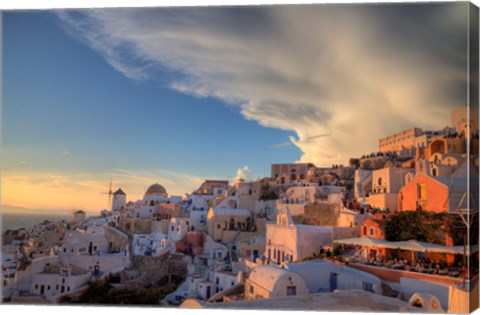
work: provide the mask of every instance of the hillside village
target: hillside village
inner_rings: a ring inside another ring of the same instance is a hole
[[[44,222],[32,227],[6,231],[2,237],[2,294],[4,303],[72,303],[84,301],[92,288],[105,287],[126,293],[164,286],[153,298],[158,305],[175,305],[180,307],[321,310],[385,310],[401,312],[414,310],[461,313],[469,311],[469,294],[478,294],[478,170],[479,164],[478,113],[472,113],[465,107],[451,112],[451,126],[436,131],[413,127],[378,140],[378,151],[351,158],[348,165],[317,166],[311,163],[272,164],[270,177],[249,181],[239,178],[232,182],[220,179],[207,179],[192,193],[181,196],[170,195],[162,183],[154,183],[146,190],[141,200],[129,201],[127,192],[119,188],[111,195],[111,209],[101,211],[98,216],[88,216],[81,209],[75,212],[70,221]]]

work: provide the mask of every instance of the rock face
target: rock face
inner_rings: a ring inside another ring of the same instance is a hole
[[[121,277],[121,282],[126,289],[135,290],[143,288],[158,283],[163,277],[172,275],[184,277],[187,275],[187,266],[189,262],[189,256],[178,254],[173,254],[167,253],[160,256],[153,257],[147,256],[137,256],[133,261],[130,268],[123,270]]]
[[[122,271],[121,278],[121,282],[125,288],[132,290],[137,290],[156,283],[167,274],[167,262],[169,255],[168,253],[163,255],[155,257],[143,256],[137,256],[132,262],[131,267]]]
[[[337,226],[338,219],[340,214],[339,209],[340,211],[338,204],[314,204],[312,205],[306,205],[305,208],[304,220],[304,224],[310,225],[321,226]]]

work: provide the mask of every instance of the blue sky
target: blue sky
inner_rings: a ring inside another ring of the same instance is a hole
[[[55,191],[63,191],[62,206],[97,207],[99,201],[78,203],[77,199],[98,200],[96,193],[107,186],[111,176],[115,186],[123,186],[132,197],[139,197],[147,185],[159,181],[171,192],[180,194],[196,187],[203,178],[234,178],[238,169],[248,166],[252,177],[268,176],[271,163],[302,161],[323,165],[346,163],[350,157],[376,150],[377,139],[409,127],[441,128],[448,124],[448,110],[464,104],[466,4],[445,5],[367,6],[266,7],[127,9],[64,11],[24,11],[3,13],[3,74],[2,169],[3,203],[32,207],[34,203],[20,202],[32,188],[41,191],[53,202],[42,201],[41,207],[54,206]]]
[[[131,80],[115,70],[98,54],[85,44],[74,39],[64,30],[64,26],[55,14],[47,12],[23,12],[4,14],[4,123],[3,128],[4,168],[14,170],[28,168],[50,172],[99,172],[108,174],[116,169],[137,170],[162,170],[185,173],[208,178],[233,178],[237,169],[247,164],[256,176],[269,175],[270,162],[288,162],[299,158],[300,152],[296,147],[278,149],[271,146],[286,140],[291,133],[272,128],[263,127],[254,121],[243,119],[238,109],[212,97],[200,98],[178,92],[166,87],[164,77],[177,75],[170,71],[158,72],[156,77],[139,82]]]

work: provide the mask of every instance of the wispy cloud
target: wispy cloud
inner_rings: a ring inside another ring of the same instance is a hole
[[[200,97],[215,97],[232,104],[240,104],[239,110],[246,119],[253,120],[264,126],[292,131],[297,135],[288,141],[304,152],[300,160],[323,164],[347,162],[348,158],[377,148],[377,139],[402,129],[411,127],[440,128],[449,123],[448,109],[465,104],[466,68],[466,17],[468,12],[466,3],[433,3],[429,4],[375,5],[332,5],[235,8],[166,8],[59,11],[59,15],[73,35],[85,42],[98,52],[119,72],[135,81],[155,77],[158,71],[172,74],[166,85],[175,90]],[[287,147],[287,142],[283,142],[275,147]]]
[[[73,153],[72,151],[67,149],[67,150],[62,151],[60,154],[65,156],[69,156],[73,154]]]
[[[286,142],[282,142],[277,144],[272,145],[271,148],[279,148],[277,149],[290,147],[294,144],[290,141],[284,141]]]
[[[322,138],[325,137],[330,136],[330,134],[323,134],[319,135],[311,136],[307,138],[302,142],[310,142],[316,139]]]

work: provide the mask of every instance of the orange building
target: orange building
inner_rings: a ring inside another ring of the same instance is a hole
[[[432,139],[428,146],[423,150],[420,149],[417,158],[422,157],[422,155],[425,159],[429,159],[436,153],[455,153],[462,154],[466,153],[466,145],[467,141],[465,137],[461,136],[452,137],[444,136],[439,136]]]
[[[423,129],[414,127],[384,138],[379,140],[379,152],[389,152],[391,151],[396,152],[400,152],[403,148],[410,150],[415,148],[415,139],[423,134]]]
[[[374,215],[374,217],[366,219],[363,223],[360,230],[360,236],[362,237],[366,236],[372,238],[380,239],[383,240],[385,239],[385,235],[383,230],[384,220],[383,214],[379,213]]]
[[[449,195],[449,188],[443,183],[438,181],[434,178],[425,174],[418,174],[414,179],[400,190],[399,197],[399,210],[401,211],[421,209],[421,210],[437,212],[447,212],[448,210],[446,203]]]

